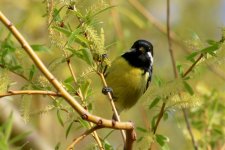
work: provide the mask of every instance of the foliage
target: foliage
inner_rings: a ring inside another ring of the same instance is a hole
[[[5,150],[9,150],[10,149],[10,145],[11,145],[19,141],[24,138],[31,133],[29,132],[22,133],[18,135],[13,137],[14,138],[11,138],[13,123],[13,115],[12,112],[8,118],[5,123],[3,123],[0,127],[0,148]],[[22,149],[24,147],[26,143],[25,142],[23,146],[22,144],[18,149]]]

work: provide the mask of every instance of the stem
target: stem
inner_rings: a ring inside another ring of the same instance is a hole
[[[110,103],[112,107],[113,111],[118,122],[120,122],[120,118],[114,103],[112,96],[110,92],[107,93],[107,94],[110,101]],[[103,73],[99,73],[99,75],[103,83],[104,88],[105,87],[109,87],[108,86],[107,84],[104,76]],[[126,142],[126,135],[124,131],[122,129],[121,131],[122,137],[124,142]]]
[[[167,0],[167,37],[169,50],[171,58],[173,69],[174,74],[175,78],[178,78],[178,74],[177,72],[175,60],[174,55],[172,48],[172,46],[170,34],[170,0]],[[187,127],[188,130],[191,137],[192,143],[195,149],[196,150],[198,149],[197,144],[193,135],[191,128],[190,123],[188,119],[188,115],[185,108],[182,108],[182,109],[184,116]],[[153,131],[154,136],[156,132],[160,121],[163,116],[164,110],[165,110],[166,102],[163,102],[155,127]],[[201,54],[197,59],[187,70],[183,75],[182,78],[186,77],[193,69],[198,62],[200,61],[203,56],[203,54]],[[151,142],[150,147],[149,149],[151,150],[153,142]]]
[[[9,90],[11,91],[7,91],[9,92],[5,94],[0,94],[0,98],[8,96],[17,95],[25,95],[23,94],[32,95],[44,95],[57,96],[61,97],[62,95],[59,93],[51,91],[47,91],[35,90],[27,90],[15,91]]]
[[[73,140],[73,142],[68,146],[67,150],[73,150],[75,145],[80,141],[93,132],[94,132],[98,129],[103,128],[99,126],[95,126],[90,129],[86,131],[81,135],[77,138]]]
[[[178,77],[178,73],[177,72],[175,59],[172,47],[171,38],[170,31],[171,33],[170,28],[170,0],[167,0],[167,35],[168,45],[169,49],[168,47],[170,53],[172,64],[174,75],[176,79]]]

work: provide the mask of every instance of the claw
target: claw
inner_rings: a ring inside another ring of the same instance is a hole
[[[112,94],[113,93],[113,89],[110,87],[105,87],[102,89],[102,93],[106,95],[108,95],[106,94],[110,92]]]

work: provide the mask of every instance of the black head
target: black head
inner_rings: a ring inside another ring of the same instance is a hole
[[[153,48],[152,44],[148,41],[144,40],[137,40],[133,45],[130,50],[122,55],[129,63],[131,65],[135,67],[141,68],[145,71],[149,71],[150,68],[152,68],[153,60]]]
[[[134,49],[141,52],[141,53],[145,53],[150,52],[153,58],[153,48],[152,44],[148,41],[144,40],[136,40],[138,41],[134,42],[133,47],[132,45],[131,49]]]

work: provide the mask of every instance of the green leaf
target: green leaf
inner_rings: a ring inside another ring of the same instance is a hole
[[[137,143],[142,141],[144,138],[142,135],[141,138],[140,136],[137,140]]]
[[[55,150],[59,150],[60,148],[61,143],[59,141],[55,147]]]
[[[113,150],[113,147],[112,146],[108,141],[104,140],[104,149],[107,150]]]
[[[56,21],[62,21],[62,20],[59,13],[60,13],[60,12],[63,8],[65,6],[63,6],[59,9],[54,8],[53,13],[53,20]]]
[[[98,11],[90,16],[90,18],[91,18],[98,15],[99,14],[105,11],[114,7],[116,6],[109,6],[103,9]]]
[[[12,144],[13,144],[23,139],[28,136],[31,132],[32,131],[27,131],[29,132],[22,133],[12,138],[9,143]]]
[[[207,43],[211,45],[213,45],[217,44],[217,41],[211,40],[207,40]]]
[[[81,125],[86,128],[89,128],[89,126],[88,122],[80,118],[78,120]]]
[[[12,128],[12,123],[13,119],[12,115],[13,116],[12,112],[9,116],[9,117],[3,126],[4,128],[4,134],[6,141],[8,141],[10,137]]]
[[[192,53],[186,57],[186,59],[193,62],[195,57],[200,53],[198,52],[194,52]]]
[[[158,134],[154,135],[156,136],[156,140],[157,142],[160,146],[164,146],[168,141],[169,143],[169,138],[163,135]]]
[[[66,139],[68,137],[69,133],[74,122],[72,121],[69,125],[66,131]]]
[[[151,123],[152,130],[154,130],[155,129],[156,121],[158,117],[158,114],[156,115],[152,118]]]
[[[54,26],[55,27],[51,27],[53,28],[66,35],[66,36],[70,36],[71,33],[72,32],[67,29],[62,27]]]
[[[47,47],[43,45],[33,44],[35,45],[31,45],[31,46],[34,51],[49,51],[48,47]]]
[[[29,77],[29,81],[31,81],[35,73],[36,69],[37,68],[33,65],[32,65],[30,70]]]
[[[88,47],[89,43],[87,39],[82,35],[77,35],[75,41],[79,44],[84,47]]]
[[[151,109],[158,104],[161,98],[160,97],[156,97],[151,103],[149,106],[149,109]]]
[[[143,133],[149,132],[147,130],[141,127],[136,127],[137,130],[141,132],[145,132]]]
[[[194,93],[194,92],[191,86],[185,81],[183,81],[184,86],[186,90],[187,90],[190,95],[193,95]]]
[[[203,53],[210,53],[215,51],[218,50],[219,46],[219,44],[216,44],[205,48],[200,51]]]
[[[183,66],[181,64],[177,64],[177,68],[178,72],[181,77],[183,76]]]
[[[74,30],[76,31],[71,32],[70,36],[69,36],[67,41],[67,45],[71,45],[71,43],[73,43],[77,37],[77,35],[82,31],[79,29]]]
[[[89,65],[93,65],[93,58],[91,53],[89,49],[85,48],[81,49],[81,50],[83,54],[83,60],[89,64]]]
[[[59,121],[62,126],[63,128],[64,126],[64,124],[62,118],[60,114],[60,110],[57,110],[57,117]]]
[[[90,88],[91,80],[88,80],[84,81],[81,85],[81,87],[80,87],[83,95],[85,99],[88,97],[88,92]]]
[[[64,83],[70,83],[74,82],[74,80],[72,76],[68,77],[68,78],[64,80]]]

